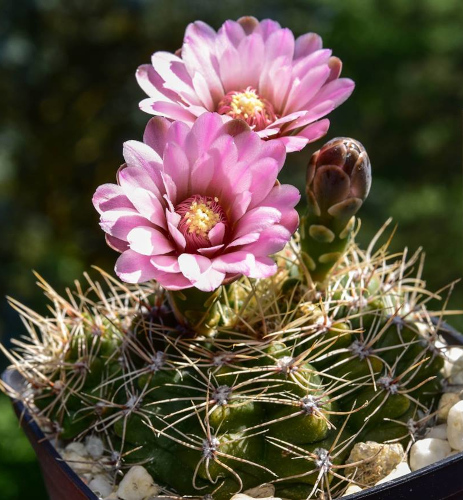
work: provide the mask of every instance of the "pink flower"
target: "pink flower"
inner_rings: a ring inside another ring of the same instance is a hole
[[[143,65],[138,68],[137,77],[139,84],[149,97],[140,103],[141,109],[149,113],[192,124],[199,116],[208,111],[220,113],[225,121],[231,117],[243,119],[264,139],[278,139],[285,144],[287,152],[300,150],[307,144],[323,136],[328,130],[330,120],[322,118],[346,100],[353,91],[354,83],[349,79],[339,77],[342,65],[339,59],[331,56],[331,50],[322,49],[322,39],[314,33],[308,33],[295,39],[291,31],[270,20],[258,21],[251,16],[234,21],[228,21],[216,32],[208,25],[200,21],[190,24],[187,28],[180,56],[164,52],[155,52],[152,57],[152,65]]]
[[[275,180],[285,160],[285,148],[280,142],[264,142],[242,121],[234,120],[224,124],[217,113],[205,113],[192,126],[158,117],[151,119],[145,131],[144,142],[129,141],[124,144],[125,163],[118,173],[118,183],[99,186],[92,201],[101,216],[100,223],[110,246],[122,253],[116,264],[116,273],[123,281],[136,283],[154,279],[167,289],[174,290],[195,287],[204,291],[212,291],[231,278],[241,274],[255,278],[263,278],[275,273],[276,265],[269,256],[282,249],[298,226],[298,214],[294,208],[300,197],[298,190],[291,185],[281,185]]]

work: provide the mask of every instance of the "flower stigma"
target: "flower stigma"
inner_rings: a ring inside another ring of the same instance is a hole
[[[185,237],[189,250],[195,250],[199,248],[210,246],[209,233],[218,223],[222,223],[228,226],[228,221],[225,213],[221,206],[217,197],[195,195],[190,197],[178,205],[175,210],[181,217],[178,228]]]
[[[242,119],[252,128],[258,131],[263,129],[277,119],[272,104],[264,98],[259,95],[256,90],[251,87],[248,87],[241,91],[234,91],[228,92],[220,102],[217,110],[219,114],[225,114],[235,119]]]

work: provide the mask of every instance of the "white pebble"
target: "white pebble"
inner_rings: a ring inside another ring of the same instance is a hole
[[[439,421],[446,421],[447,419],[450,408],[460,401],[459,395],[455,393],[443,393],[438,404],[437,417]]]
[[[255,497],[252,497],[248,495],[243,493],[238,493],[240,494],[236,494],[229,500],[254,500]],[[278,498],[272,496],[272,497],[260,498],[260,500],[280,500],[282,499]]]
[[[274,485],[266,483],[251,489],[244,491],[244,494],[257,499],[262,499],[266,498],[273,497],[275,493],[275,487]]]
[[[99,438],[95,436],[88,436],[85,442],[85,447],[87,452],[92,458],[97,459],[103,455],[104,451],[104,446],[103,441]]]
[[[455,384],[459,384],[463,383],[463,348],[459,347],[452,347],[447,349],[445,353],[445,357],[446,359],[443,371],[445,376],[449,379],[450,383]]]
[[[449,411],[448,415],[447,424],[447,438],[452,449],[460,451],[463,451],[463,401],[459,401],[459,402],[452,406]]]
[[[450,454],[451,450],[449,443],[443,440],[434,438],[425,438],[414,443],[410,451],[410,467],[412,471],[414,471],[436,462],[443,459]]]
[[[83,457],[88,456],[88,454],[84,444],[80,442],[72,442],[65,447],[65,452],[72,452],[77,454]]]
[[[117,492],[118,497],[124,500],[145,500],[152,496],[157,495],[160,491],[159,487],[154,482],[152,477],[144,467],[140,466],[133,466],[126,474],[119,485]]]
[[[113,487],[107,476],[102,474],[98,474],[92,479],[88,485],[91,490],[97,495],[104,498],[110,495],[113,491]]]
[[[395,467],[391,473],[384,478],[377,482],[376,484],[381,484],[392,480],[403,476],[412,472],[410,468],[406,462],[401,462],[400,464]]]
[[[445,440],[447,440],[447,424],[440,424],[442,425],[437,425],[428,429],[426,436],[428,438],[435,438]]]
[[[80,474],[90,473],[93,463],[91,459],[87,453],[85,447],[82,443],[77,442],[73,442],[66,446],[66,447],[62,453],[63,458],[74,471]]]
[[[344,497],[362,491],[362,488],[357,485],[351,484],[342,496]]]

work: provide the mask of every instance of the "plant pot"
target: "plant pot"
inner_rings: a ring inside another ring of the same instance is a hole
[[[343,498],[351,500],[463,500],[463,452],[447,458],[441,461],[400,478]],[[19,400],[12,400],[13,407],[23,429],[36,452],[48,492],[51,500],[80,500],[84,499],[97,500],[99,499],[66,463],[45,436],[26,409],[23,403]],[[18,372],[11,370],[7,370],[2,374],[2,380],[8,385],[20,393],[22,380]],[[444,329],[441,333],[450,345],[463,345],[463,336],[446,324]]]

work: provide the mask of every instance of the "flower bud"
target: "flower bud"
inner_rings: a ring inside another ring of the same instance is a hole
[[[309,210],[317,216],[325,216],[329,215],[337,219],[346,220],[351,218],[358,210],[367,196],[371,185],[371,167],[369,158],[363,146],[356,140],[349,138],[335,138],[327,143],[318,151],[313,154],[307,169],[307,181],[306,188],[309,204]]]

